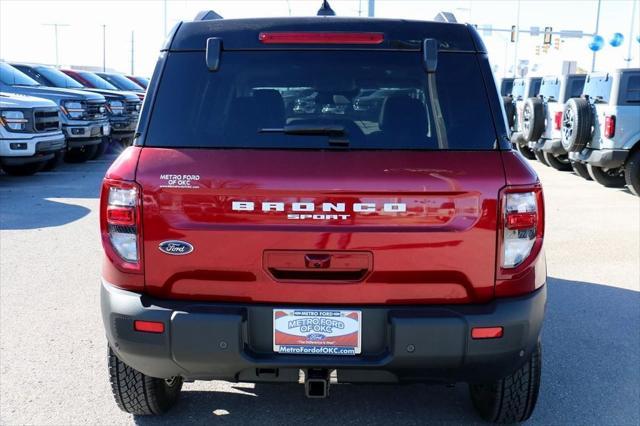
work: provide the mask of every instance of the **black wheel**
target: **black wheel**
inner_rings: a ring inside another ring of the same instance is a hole
[[[588,164],[587,169],[590,176],[597,182],[606,187],[619,188],[624,187],[626,183],[625,181],[624,172],[622,168],[613,168],[607,169],[595,166]]]
[[[503,103],[506,115],[508,125],[510,129],[514,127],[516,110],[514,102],[512,96],[503,96]]]
[[[474,406],[482,418],[487,421],[497,423],[510,423],[523,422],[531,416],[536,404],[540,387],[541,367],[541,346],[539,342],[527,363],[510,375],[494,383],[480,384],[469,384],[471,398]]]
[[[589,101],[583,98],[571,98],[565,105],[563,114],[561,132],[562,140],[562,145],[567,152],[579,152],[585,147],[591,138],[593,118],[592,110]]]
[[[538,141],[544,132],[545,126],[544,107],[540,98],[528,98],[525,102],[523,109],[523,115],[522,130],[523,136],[526,141]]]
[[[578,162],[571,161],[571,166],[575,174],[587,180],[592,180],[591,176],[590,176],[586,166],[585,164]]]
[[[557,170],[562,171],[568,171],[572,170],[572,166],[567,154],[563,154],[556,156],[550,152],[542,151],[545,160],[548,165]]]
[[[516,144],[516,149],[526,158],[530,160],[535,160],[536,158],[534,151],[530,148],[528,146],[517,143]]]
[[[167,379],[152,378],[138,371],[127,365],[118,358],[109,347],[108,354],[109,373],[112,392],[118,406],[122,411],[136,415],[157,415],[165,413],[177,402],[183,383],[182,378],[178,377]]]
[[[20,165],[1,165],[2,169],[8,174],[14,176],[27,176],[32,175],[36,173],[42,169],[45,163],[43,162],[36,162]]]
[[[44,165],[42,170],[47,171],[49,171],[54,169],[58,167],[63,161],[65,155],[64,150],[60,150],[55,153],[54,158],[51,159],[47,161]]]
[[[628,188],[635,196],[640,196],[640,149],[636,149],[635,151],[631,153],[626,162],[625,167],[625,181]]]
[[[109,146],[110,140],[108,137],[103,137],[102,141],[99,145],[98,143],[95,154],[91,157],[92,160],[101,157],[106,151]]]
[[[64,160],[69,163],[80,163],[85,162],[91,159],[95,154],[98,148],[97,145],[92,145],[88,146],[84,146],[80,148],[73,148],[67,151],[65,155]]]
[[[543,154],[543,151],[539,150],[533,150],[535,156],[538,161],[543,164],[547,166],[549,166],[549,164]]]

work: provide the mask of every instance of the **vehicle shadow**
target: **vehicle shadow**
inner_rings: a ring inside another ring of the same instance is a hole
[[[640,398],[640,292],[597,284],[559,279],[550,277],[548,281],[548,304],[543,336],[543,370],[542,387],[536,410],[528,424],[638,424],[640,420],[638,405]],[[472,424],[480,422],[470,403],[466,386],[460,383],[454,387],[418,385],[336,385],[331,387],[330,398],[323,400],[305,399],[302,385],[256,384],[253,388],[235,384],[229,392],[184,391],[177,406],[162,418],[134,417],[135,423],[141,425],[166,425],[170,424],[193,425],[216,421],[232,424],[387,424],[391,423],[414,424]]]
[[[85,206],[73,203],[73,199],[95,199],[99,197],[100,186],[105,173],[116,156],[108,155],[97,160],[79,164],[62,164],[52,171],[48,172],[41,172],[31,176],[17,177],[0,173],[0,230],[14,230],[44,228],[63,225],[81,219],[90,213],[91,209]]]

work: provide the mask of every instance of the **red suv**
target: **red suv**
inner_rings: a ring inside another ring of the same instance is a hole
[[[103,318],[109,344],[109,369],[114,396],[121,410],[136,414],[161,414],[176,402],[184,380],[220,380],[254,382],[303,382],[308,397],[326,397],[332,383],[467,382],[474,405],[484,419],[499,422],[523,421],[531,415],[537,399],[541,367],[540,336],[546,300],[546,269],[543,251],[544,213],[541,183],[522,157],[511,149],[505,117],[485,49],[475,29],[470,25],[398,20],[312,17],[186,21],[173,31],[160,56],[145,99],[135,143],[116,160],[105,176],[101,197],[101,232],[105,255],[101,294]],[[356,100],[375,92],[386,94],[366,115],[353,108]],[[316,108],[293,108],[302,99]]]

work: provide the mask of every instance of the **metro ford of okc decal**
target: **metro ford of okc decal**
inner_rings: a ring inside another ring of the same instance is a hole
[[[273,318],[274,336],[273,334],[274,352],[287,354],[324,355],[355,355],[361,353],[361,311],[345,311],[329,310],[325,311],[292,309],[273,309]]]
[[[347,203],[341,202],[316,204],[312,202],[296,202],[290,203],[265,201],[261,203],[257,203],[250,201],[233,201],[231,207],[234,212],[260,212],[264,213],[277,212],[285,213],[288,220],[328,220],[349,219],[352,215],[347,213]],[[389,203],[359,202],[357,203],[352,203],[348,206],[355,214],[388,213],[403,213],[407,212],[406,203]]]

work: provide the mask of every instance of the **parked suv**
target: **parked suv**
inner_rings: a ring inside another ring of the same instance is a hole
[[[96,88],[88,88],[61,71],[51,66],[13,63],[12,66],[18,69],[44,86],[84,90],[101,94],[107,101],[106,105],[111,129],[111,139],[124,146],[130,145],[133,139],[138,120],[139,112],[141,108],[141,102],[135,93]],[[102,154],[108,145],[110,139],[106,137],[99,149],[98,156]]]
[[[58,107],[54,102],[44,99],[21,95],[0,92],[0,167],[7,173],[13,175],[29,175],[41,170],[46,163],[54,160],[56,154],[65,148],[65,139],[60,128],[60,121],[58,115]]]
[[[523,135],[524,109],[527,99],[538,96],[541,85],[541,77],[529,77],[527,78],[518,78],[514,79],[512,88],[513,108],[504,107],[507,114],[507,119],[509,123],[513,122],[513,131],[511,135],[511,140],[515,148],[527,159],[536,159],[535,153],[528,147],[528,143]],[[511,111],[513,111],[513,116],[509,118]]]
[[[586,75],[582,74],[572,74],[561,76],[549,76],[542,79],[539,95],[526,100],[524,105],[522,131],[524,139],[528,141],[528,147],[532,150],[539,161],[558,170],[567,171],[572,169],[566,150],[562,147],[561,134],[562,117],[565,104],[569,99],[580,97],[584,86]]]
[[[598,73],[587,75],[582,98],[567,101],[564,113],[562,127],[562,144],[569,153],[569,158],[576,163],[586,165],[590,176],[601,185],[612,187],[620,187],[626,184],[634,194],[640,194],[640,68],[618,69],[611,73]]]
[[[105,98],[99,94],[76,90],[45,87],[15,68],[4,62],[0,62],[0,91],[40,97],[54,101],[58,106],[61,112],[60,117],[67,144],[66,161],[81,162],[92,158],[96,153],[97,147],[102,141],[103,136],[108,136],[110,132],[110,127],[107,115]]]
[[[501,103],[483,43],[472,25],[402,20],[316,17],[310,18],[243,19],[183,22],[174,30],[157,63],[142,113],[136,142],[119,157],[105,175],[101,197],[101,233],[105,256],[101,289],[102,316],[109,344],[109,371],[115,401],[123,411],[136,414],[160,414],[176,403],[183,380],[221,380],[255,382],[298,382],[302,371],[308,397],[327,397],[330,382],[469,382],[472,401],[484,419],[500,422],[525,421],[537,402],[541,368],[540,334],[546,302],[543,197],[539,179],[521,156],[511,150]],[[364,89],[387,88],[407,89],[421,96],[391,94],[384,101],[377,120],[363,122],[352,109],[337,113],[314,111],[295,113],[285,110],[282,93],[310,87],[322,97],[343,96],[352,101]]]

